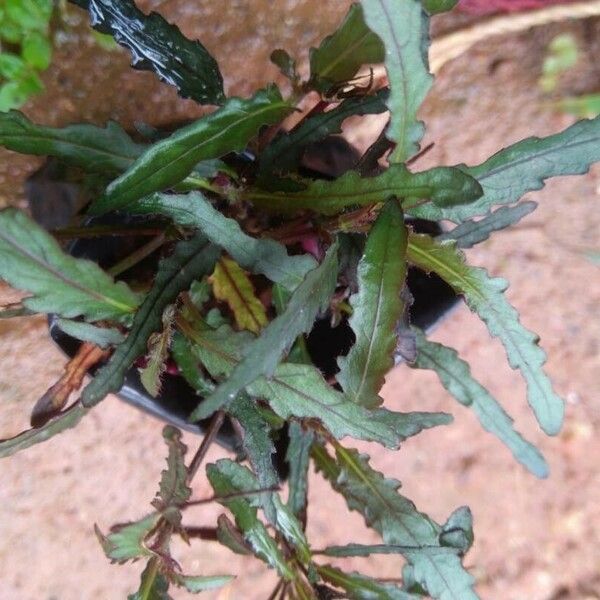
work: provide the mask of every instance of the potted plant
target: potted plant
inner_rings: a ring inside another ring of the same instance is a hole
[[[101,234],[140,241],[114,264],[96,256],[108,272],[70,247],[70,253],[25,214],[11,208],[0,212],[0,278],[29,295],[2,316],[22,316],[34,312],[51,313],[62,331],[83,342],[61,378],[36,405],[33,428],[0,443],[0,456],[11,455],[76,425],[110,393],[120,391],[132,367],[140,370],[147,393],[157,395],[168,372],[180,372],[199,397],[189,421],[207,423],[204,438],[189,463],[178,430],[169,425],[163,430],[169,458],[150,512],[138,521],[117,526],[108,535],[96,531],[106,555],[113,561],[146,560],[139,589],[131,598],[166,598],[171,584],[196,592],[224,585],[231,576],[183,575],[169,549],[173,535],[189,539],[191,530],[182,513],[187,506],[207,501],[192,499],[191,481],[227,417],[239,436],[247,465],[227,459],[205,467],[215,497],[234,517],[220,516],[213,530],[199,532],[207,545],[218,541],[236,552],[253,554],[278,572],[280,580],[270,598],[476,598],[475,581],[462,562],[474,539],[469,508],[457,508],[443,524],[433,521],[398,491],[399,484],[378,472],[344,438],[372,441],[391,449],[424,429],[448,424],[452,418],[442,413],[397,413],[384,408],[379,393],[386,374],[399,357],[417,368],[434,370],[456,400],[473,409],[484,427],[505,443],[520,463],[539,478],[549,474],[543,455],[513,428],[512,421],[453,349],[434,343],[408,319],[411,298],[406,285],[409,264],[437,275],[459,295],[504,345],[510,365],[526,378],[528,401],[542,429],[551,436],[560,431],[564,407],[543,370],[545,354],[503,295],[508,283],[466,263],[462,250],[519,221],[536,207],[534,202],[517,203],[526,192],[540,189],[548,177],[583,173],[600,157],[599,120],[582,121],[552,137],[525,139],[476,166],[455,165],[418,171],[419,143],[425,129],[416,114],[432,83],[427,58],[429,15],[453,7],[454,0],[366,0],[353,5],[339,29],[310,52],[310,77],[303,82],[290,55],[277,49],[271,57],[291,82],[285,95],[274,84],[247,98],[227,98],[217,63],[200,43],[190,41],[157,14],[145,15],[129,0],[77,0],[91,15],[93,26],[133,51],[135,67],[152,70],[186,97],[217,108],[166,137],[151,141],[134,140],[113,122],[105,128],[77,124],[63,129],[41,128],[16,111],[0,116],[0,143],[14,151],[58,157],[84,183],[90,199],[81,224],[60,229],[59,236],[83,239]],[[383,539],[377,546],[354,543],[315,551],[306,535],[307,479],[310,462]],[[346,117],[390,111],[389,123],[372,145],[343,175],[306,165],[307,148],[338,133]],[[381,554],[398,554],[406,559],[401,582],[385,582],[330,566],[326,558]],[[306,342],[324,315],[335,325],[351,328],[350,343],[335,357],[335,373],[316,367]],[[272,455],[284,429],[287,437],[288,496],[284,501]],[[288,131],[283,124],[307,92],[318,93],[320,100]],[[390,88],[372,89],[367,65],[385,62]],[[441,233],[437,224],[444,219],[456,225]],[[94,378],[83,387],[84,373],[92,368]],[[77,398],[65,409],[69,396],[81,388]]]

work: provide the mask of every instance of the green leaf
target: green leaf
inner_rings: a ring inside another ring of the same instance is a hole
[[[139,368],[140,380],[145,389],[152,397],[156,397],[160,392],[162,385],[161,379],[165,370],[173,331],[173,321],[175,314],[175,305],[169,305],[164,310],[162,316],[162,331],[151,334],[147,342],[148,354],[146,366]]]
[[[292,421],[289,425],[288,431],[289,443],[286,453],[286,461],[289,467],[288,486],[288,506],[293,513],[300,517],[304,517],[306,510],[308,486],[308,472],[310,461],[310,452],[314,438],[314,433],[309,429],[304,429],[302,425],[296,421]]]
[[[344,496],[349,508],[363,514],[368,525],[380,533],[385,543],[403,546],[401,552],[413,567],[416,580],[425,587],[432,597],[441,600],[473,600],[478,597],[473,590],[474,579],[463,567],[457,552],[450,548],[441,547],[439,537],[443,529],[427,516],[417,511],[413,503],[398,493],[399,481],[386,479],[368,465],[368,457],[352,450],[337,446],[337,461],[333,460],[321,446],[314,446],[313,457],[317,465],[334,489]]]
[[[343,596],[349,600],[418,600],[417,596],[403,591],[394,585],[385,583],[381,583],[374,579],[357,573],[346,573],[335,567],[328,565],[319,565],[317,568],[319,575],[327,582],[345,591],[348,596]]]
[[[281,576],[288,580],[293,579],[294,575],[280,551],[274,539],[270,537],[265,526],[257,517],[257,509],[245,498],[237,496],[232,498],[219,500],[219,502],[228,508],[233,514],[237,525],[244,535],[245,539],[251,546],[256,555],[278,571]],[[209,464],[206,470],[208,478],[217,497],[224,497],[246,491],[256,491],[256,481],[253,475],[245,468],[227,459],[222,459],[213,464]]]
[[[243,268],[253,273],[264,275],[273,282],[282,284],[287,289],[294,289],[303,281],[306,273],[317,266],[316,262],[310,255],[288,256],[285,246],[273,240],[253,238],[242,231],[237,221],[226,217],[216,209],[198,191],[185,195],[175,195],[155,194],[139,201],[129,208],[130,212],[141,214],[161,214],[169,217],[179,226],[197,228],[212,242],[222,248]]]
[[[401,198],[411,204],[411,200],[428,198],[437,206],[450,206],[470,202],[481,196],[481,188],[476,180],[456,168],[440,167],[417,173],[412,173],[403,165],[394,165],[376,177],[361,178],[357,172],[351,171],[334,181],[318,180],[306,182],[304,190],[293,192],[273,192],[254,188],[247,192],[246,197],[260,208],[286,213],[309,209],[321,214],[332,215],[352,206],[363,206],[383,202],[391,197]]]
[[[492,395],[477,381],[472,377],[468,363],[462,360],[455,350],[426,339],[422,332],[413,329],[416,335],[417,355],[415,362],[409,366],[416,368],[434,370],[444,386],[455,399],[466,407],[472,408],[483,428],[500,439],[510,450],[517,461],[538,477],[545,478],[548,474],[548,466],[543,456],[532,444],[528,442],[514,429],[512,420]]]
[[[537,203],[532,201],[526,201],[510,207],[502,207],[493,212],[489,215],[477,221],[470,220],[465,222],[451,230],[436,237],[436,241],[455,240],[457,248],[469,248],[488,239],[491,233],[514,225],[537,208]]]
[[[400,442],[426,428],[449,423],[448,415],[433,413],[395,413],[382,409],[370,411],[350,401],[326,382],[316,368],[310,365],[285,363],[279,365],[269,379],[261,377],[247,388],[250,395],[266,399],[273,410],[284,419],[292,417],[320,420],[335,437],[340,438],[349,435],[358,439],[377,442],[392,448],[397,447]],[[248,343],[240,333],[236,335],[229,329],[225,327],[217,331],[184,331],[194,343],[191,349],[213,377],[217,378],[230,373],[239,363],[241,351],[246,353],[252,342]],[[202,409],[203,403],[197,408]]]
[[[175,573],[173,576],[175,583],[180,586],[185,588],[189,593],[197,593],[220,588],[233,580],[234,576],[192,576]]]
[[[160,513],[152,513],[141,520],[120,527],[115,531],[107,536],[103,535],[99,528],[95,524],[95,532],[102,546],[104,552],[109,559],[121,563],[143,557],[154,556],[154,553],[144,544],[144,540],[153,532],[161,517]]]
[[[190,342],[179,332],[175,332],[171,346],[171,353],[182,375],[192,388],[201,396],[211,393],[214,389],[215,385],[206,378],[200,367],[199,361],[192,352],[192,347]]]
[[[61,331],[74,338],[92,343],[104,349],[110,346],[117,345],[124,341],[125,337],[118,329],[99,327],[88,323],[60,318],[56,320],[56,325]]]
[[[338,359],[340,371],[336,376],[346,395],[354,402],[370,408],[380,405],[384,401],[378,394],[385,381],[385,376],[394,365],[393,355],[396,347],[396,325],[406,309],[401,294],[407,271],[406,257],[407,233],[401,210],[396,200],[389,200],[380,213],[368,236],[364,252],[358,267],[358,292],[349,299],[353,310],[349,323],[355,334],[356,339],[348,354]]]
[[[133,142],[117,123],[109,122],[104,129],[90,125],[73,125],[62,128],[54,128],[35,125],[19,112],[12,111],[5,114],[0,114],[0,144],[8,149],[25,154],[56,156],[68,164],[81,167],[88,171],[115,174],[125,171],[143,151],[145,146]]]
[[[388,105],[392,117],[386,135],[397,144],[388,161],[395,163],[403,162],[418,151],[420,141],[424,132],[424,125],[417,120],[417,112],[433,82],[433,78],[429,72],[428,57],[429,33],[429,19],[419,0],[404,0],[400,2],[393,0],[361,0],[367,25],[385,44],[385,64],[391,89]]]
[[[177,245],[172,255],[159,263],[157,275],[153,286],[136,314],[128,337],[115,351],[106,366],[99,370],[95,377],[82,392],[81,398],[84,406],[93,406],[102,400],[108,393],[118,391],[122,386],[126,372],[134,361],[145,353],[147,341],[151,335],[161,327],[163,311],[169,304],[173,303],[181,291],[187,289],[194,280],[211,272],[218,257],[218,250],[200,234],[189,241],[181,242]]]
[[[326,112],[322,112],[306,119],[289,133],[283,133],[264,149],[260,157],[260,166],[259,177],[263,180],[272,176],[274,171],[281,173],[293,172],[300,163],[303,154],[307,146],[323,139],[330,135],[341,133],[342,123],[348,118],[356,115],[379,114],[386,111],[385,101],[387,97],[388,91],[382,90],[375,95],[352,97],[344,101],[334,108]]]
[[[577,64],[579,52],[578,50],[577,41],[573,35],[568,33],[556,36],[551,42],[548,49],[548,53],[543,62],[542,71],[543,74],[539,81],[540,86],[543,92],[548,93],[554,91],[559,82],[560,76]]]
[[[430,236],[413,234],[409,237],[408,250],[408,258],[411,263],[426,271],[434,271],[459,294],[463,295],[468,307],[485,322],[491,335],[499,338],[505,348],[511,368],[520,370],[527,383],[528,391],[528,400],[542,429],[549,435],[556,435],[561,428],[564,412],[564,403],[554,392],[550,381],[542,369],[547,357],[538,344],[539,337],[522,326],[517,312],[508,302],[503,294],[509,285],[505,280],[498,278],[491,279],[484,269],[467,266],[461,252],[456,250],[453,243],[437,244]]]
[[[4,307],[0,309],[0,319],[5,319],[30,316],[38,314],[37,313],[28,309],[18,302],[17,304],[9,306],[5,308]]]
[[[128,596],[128,600],[172,600],[168,593],[169,586],[169,582],[165,576],[159,572],[159,567],[160,563],[158,558],[152,557],[148,562],[146,567],[142,573],[141,577],[140,586],[137,592]]]
[[[162,434],[165,442],[168,448],[167,469],[162,471],[159,487],[158,497],[160,501],[159,505],[161,510],[172,506],[179,507],[189,500],[192,491],[187,482],[188,472],[185,463],[185,456],[188,448],[181,441],[182,434],[180,430],[172,426],[168,425],[164,427]]]
[[[46,0],[5,0],[4,7],[7,17],[26,31],[40,30],[42,31],[46,29],[53,9],[53,3]]]
[[[196,420],[205,418],[235,398],[239,392],[262,375],[271,375],[284,354],[291,346],[300,334],[310,331],[318,314],[327,308],[335,288],[338,264],[337,257],[337,243],[329,248],[322,264],[308,273],[302,283],[296,288],[284,312],[269,323],[258,338],[248,346],[244,359],[238,363],[231,373],[227,381],[218,386],[214,393],[198,406],[191,418]]]
[[[558,134],[544,138],[528,138],[500,151],[479,166],[467,167],[463,165],[459,167],[466,173],[477,179],[483,188],[483,196],[471,204],[452,207],[438,207],[424,204],[409,211],[412,216],[433,220],[447,219],[457,223],[463,222],[475,216],[487,214],[493,205],[501,205],[511,204],[519,200],[525,193],[544,188],[546,178],[558,176],[582,174],[587,172],[592,164],[600,160],[600,117],[595,119],[580,121]]]
[[[290,104],[283,100],[278,89],[272,86],[258,92],[250,99],[231,98],[218,110],[177,131],[170,136],[150,146],[123,175],[110,184],[104,196],[93,204],[91,212],[98,214],[106,211],[126,208],[128,204],[154,192],[169,188],[185,179],[198,162],[219,157],[236,150],[243,150],[263,125],[278,123],[290,110]]]
[[[82,316],[89,320],[113,319],[128,320],[139,304],[138,297],[122,282],[116,282],[94,263],[88,260],[74,258],[64,253],[55,239],[23,213],[13,208],[0,211],[0,277],[15,288],[29,292],[33,295],[23,300],[24,306],[36,312],[55,313],[67,318]]]
[[[279,68],[280,72],[294,84],[297,83],[299,78],[297,74],[295,61],[286,50],[280,48],[273,50],[270,56],[270,61]]]
[[[16,80],[21,78],[27,71],[27,66],[23,59],[15,55],[4,52],[5,53],[0,53],[0,77],[10,80]],[[0,115],[0,119],[4,117],[4,115]]]
[[[162,16],[154,12],[147,15],[137,8],[133,0],[75,0],[76,4],[89,10],[91,26],[101,33],[112,35],[119,44],[130,50],[132,57],[132,66],[137,69],[154,71],[162,81],[174,86],[182,97],[191,98],[202,104],[222,104],[225,98],[223,88],[223,80],[216,61],[199,41],[192,41],[186,38],[176,26],[167,22]]]
[[[427,12],[432,15],[450,11],[458,4],[458,0],[422,0],[422,4]]]
[[[384,61],[385,50],[379,38],[365,24],[362,7],[358,3],[354,3],[337,31],[323,40],[318,48],[310,48],[310,85],[321,91],[327,91],[338,84],[348,82],[364,64],[380,63]]]
[[[555,102],[551,103],[551,106],[564,113],[572,115],[578,118],[593,118],[600,115],[600,94],[587,94],[580,96],[563,98]]]
[[[48,68],[50,64],[52,52],[52,47],[47,36],[40,33],[34,32],[29,35],[23,40],[22,47],[22,55],[25,61],[32,67],[39,70],[44,70]]]
[[[75,427],[88,411],[78,403],[75,403],[55,417],[46,422],[42,427],[37,428],[33,428],[21,433],[14,437],[0,440],[0,458],[8,457],[20,451],[47,440],[54,436],[68,429]]]
[[[218,262],[210,279],[212,284],[213,294],[216,299],[226,302],[233,313],[238,328],[250,331],[257,334],[267,325],[268,321],[265,307],[260,300],[256,297],[254,287],[251,280],[241,267],[233,260],[223,256]]]
[[[462,506],[454,511],[443,526],[440,536],[440,541],[441,545],[457,549],[463,555],[470,549],[474,541],[473,526],[473,522],[471,510],[466,506]]]
[[[233,552],[233,553],[245,556],[252,554],[252,550],[245,541],[241,533],[225,514],[221,514],[217,520],[217,538],[219,542]]]

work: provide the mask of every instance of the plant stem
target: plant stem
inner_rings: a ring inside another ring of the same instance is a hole
[[[213,417],[206,433],[199,447],[188,468],[188,474],[186,480],[188,486],[197,472],[211,445],[223,424],[225,415],[223,411],[218,411]]]
[[[111,267],[108,271],[113,277],[119,275],[133,267],[147,257],[164,244],[166,237],[165,233],[160,234]]]

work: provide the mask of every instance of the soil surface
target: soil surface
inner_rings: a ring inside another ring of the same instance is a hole
[[[434,333],[433,338],[456,347],[478,377],[514,416],[517,428],[538,444],[550,462],[551,476],[541,483],[525,472],[502,445],[481,429],[472,415],[453,401],[431,374],[398,367],[388,377],[384,392],[387,406],[397,410],[445,410],[455,414],[455,424],[408,440],[397,454],[363,443],[377,467],[402,481],[404,493],[440,522],[462,503],[473,508],[476,541],[466,561],[477,578],[480,597],[490,600],[581,600],[600,598],[600,328],[600,271],[583,257],[586,249],[600,249],[599,168],[584,176],[555,180],[531,197],[540,207],[512,231],[499,234],[468,254],[471,262],[511,281],[508,297],[522,315],[522,323],[539,334],[549,356],[547,370],[567,404],[566,424],[560,436],[548,439],[538,431],[527,407],[523,380],[507,366],[502,347],[464,306],[456,310]],[[137,584],[142,565],[113,566],[105,559],[91,528],[95,522],[105,531],[114,523],[139,518],[149,508],[164,461],[161,424],[110,397],[75,429],[0,463],[0,600],[67,600],[124,598]],[[546,46],[561,31],[575,34],[582,52],[578,68],[563,79],[558,93],[581,93],[600,89],[598,62],[600,22],[588,21],[561,24],[484,42],[445,67],[421,113],[435,147],[419,165],[475,163],[524,136],[552,134],[573,121],[550,110],[537,84]],[[54,65],[46,75],[48,93],[25,108],[28,115],[49,124],[116,119],[128,127],[137,119],[156,125],[197,115],[199,110],[145,73],[129,74],[125,53],[98,51],[80,23],[66,27]],[[315,42],[343,12],[347,2],[319,3],[319,10],[300,2],[230,2],[229,16],[245,34],[236,44],[218,23],[220,4],[204,0],[186,4],[172,0],[159,8],[190,35],[198,34],[223,64],[229,90],[245,94],[274,76],[275,68],[263,68],[270,48],[282,45],[292,51]],[[0,436],[12,435],[26,427],[31,405],[61,373],[65,359],[49,340],[43,317],[0,322]],[[203,596],[223,600],[265,600],[276,578],[257,561],[236,556],[219,545],[208,543],[180,544],[173,549],[186,572],[208,574],[241,573],[226,589]],[[308,535],[314,547],[357,541],[374,544],[379,541],[315,473],[311,478]],[[0,166],[0,203],[22,205],[22,181],[40,163],[4,152]],[[400,576],[401,564],[396,557],[346,560],[345,568],[392,578]],[[185,513],[189,523],[211,525],[222,509],[211,504]],[[374,119],[368,126],[347,131],[348,137],[364,146],[379,124]],[[199,477],[193,488],[197,498],[210,496],[208,484]],[[0,304],[19,297],[0,286]],[[216,446],[209,452],[209,462],[227,454]],[[185,441],[194,450],[199,439],[186,434]],[[189,596],[174,590],[175,599]]]

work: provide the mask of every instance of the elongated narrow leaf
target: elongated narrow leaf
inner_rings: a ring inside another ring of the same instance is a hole
[[[311,365],[285,363],[278,366],[271,377],[258,379],[247,388],[250,395],[265,399],[279,416],[285,419],[293,417],[319,420],[337,439],[349,435],[355,438],[380,443],[394,449],[405,439],[427,428],[447,424],[450,420],[449,416],[441,413],[395,413],[382,409],[370,411],[352,402],[325,382],[319,371]],[[252,345],[239,334],[235,335],[230,329],[225,327],[217,331],[201,330],[186,330],[185,334],[193,341],[192,351],[214,378],[226,376],[239,364],[243,347]]]
[[[388,90],[383,90],[374,95],[354,97],[347,99],[331,110],[317,114],[306,119],[291,132],[282,134],[269,145],[261,155],[260,160],[260,174],[262,178],[272,176],[273,172],[286,173],[294,171],[301,161],[304,152],[307,146],[324,139],[330,135],[341,133],[342,123],[348,118],[355,115],[378,114],[387,111],[385,103],[388,94]]]
[[[335,567],[328,565],[319,565],[317,568],[319,575],[327,582],[345,591],[347,595],[344,597],[350,600],[417,600],[422,597],[408,593],[404,591],[392,584],[379,582],[375,579],[356,573],[346,573]]]
[[[114,561],[122,563],[127,561],[149,556],[153,556],[154,553],[144,544],[144,540],[153,532],[161,516],[160,513],[152,513],[140,521],[129,523],[120,527],[114,532],[104,537],[99,528],[95,525],[95,531],[98,538],[107,557]]]
[[[125,337],[118,329],[99,327],[88,323],[59,318],[56,321],[56,326],[68,335],[77,339],[95,344],[101,348],[105,348],[112,345],[117,345],[123,341]]]
[[[528,201],[517,204],[516,206],[500,208],[480,220],[476,221],[471,220],[465,222],[451,230],[437,237],[437,241],[454,240],[458,248],[469,248],[488,239],[492,233],[514,225],[537,208],[537,202]]]
[[[382,474],[372,469],[368,463],[368,457],[353,450],[348,450],[338,445],[337,460],[332,459],[322,446],[314,446],[313,457],[318,467],[334,489],[344,496],[349,508],[363,514],[368,526],[379,532],[385,543],[402,546],[402,553],[413,567],[416,580],[424,587],[433,598],[444,600],[473,600],[478,597],[473,590],[474,579],[463,567],[457,551],[441,545],[439,537],[443,529],[430,518],[418,511],[412,502],[398,493],[399,481],[385,479]]]
[[[11,208],[0,211],[0,278],[16,288],[29,292],[33,295],[23,300],[24,306],[36,312],[55,313],[68,318],[83,316],[89,320],[111,319],[128,320],[139,304],[139,298],[122,282],[116,283],[93,262],[74,258],[64,253],[57,242],[38,225],[22,212]]]
[[[321,265],[309,272],[304,280],[293,293],[284,312],[269,323],[258,338],[249,345],[242,361],[237,364],[227,380],[193,412],[192,418],[197,419],[205,418],[232,400],[244,388],[263,375],[270,376],[283,356],[289,349],[300,334],[310,331],[318,314],[327,308],[336,284],[338,263],[337,258],[337,243],[329,248]]]
[[[7,113],[0,113],[0,145],[10,150],[30,155],[55,156],[65,163],[81,167],[89,171],[98,172],[116,175],[126,170],[145,149],[145,145],[135,143],[116,122],[109,122],[104,129],[91,125],[71,125],[64,128],[55,128],[36,125],[19,111],[11,111]]]
[[[433,78],[429,72],[428,57],[428,35],[429,19],[419,0],[361,0],[367,25],[379,36],[385,47],[385,63],[391,90],[388,106],[392,116],[386,135],[397,144],[389,158],[390,162],[403,162],[418,151],[420,141],[424,132],[424,125],[417,120],[417,112],[432,84]]]
[[[169,581],[159,570],[159,559],[153,556],[148,562],[146,567],[141,575],[138,591],[133,594],[127,596],[127,600],[172,600],[168,593],[169,587]]]
[[[98,32],[112,35],[117,42],[131,51],[132,57],[132,66],[137,69],[154,71],[161,80],[176,87],[180,95],[185,98],[191,98],[202,104],[220,104],[224,101],[223,80],[216,62],[206,49],[200,42],[187,39],[176,26],[169,23],[160,15],[153,12],[147,15],[137,8],[134,0],[72,0],[77,4],[89,11],[91,24]]]
[[[499,438],[510,449],[516,460],[538,477],[545,478],[548,474],[548,466],[540,452],[514,429],[512,420],[502,407],[481,384],[472,377],[469,365],[459,357],[455,350],[426,339],[422,332],[415,330],[418,350],[416,360],[411,366],[417,368],[434,370],[447,390],[462,404],[473,409],[483,428]]]
[[[234,260],[224,257],[219,260],[211,277],[213,292],[216,299],[226,302],[232,311],[238,327],[258,334],[268,321],[265,308],[261,301],[256,297],[253,285],[249,277]]]
[[[230,509],[235,518],[236,524],[242,532],[256,555],[278,571],[282,577],[289,580],[293,579],[293,573],[279,550],[275,541],[268,533],[266,528],[257,516],[257,509],[244,497],[237,496],[232,498],[220,500],[220,503]],[[224,497],[246,491],[256,491],[256,480],[248,470],[227,459],[222,459],[213,464],[208,465],[206,470],[208,478],[217,496]]]
[[[108,187],[105,195],[92,206],[91,211],[96,214],[118,209],[126,208],[128,204],[151,193],[169,188],[183,180],[191,173],[195,165],[201,161],[220,157],[230,152],[244,149],[251,138],[257,134],[261,126],[276,123],[290,111],[290,105],[283,100],[277,87],[270,87],[258,92],[251,99],[230,98],[222,108],[178,130],[169,137],[150,146],[128,170]]]
[[[233,576],[224,575],[220,576],[197,576],[183,575],[176,573],[172,576],[176,584],[184,588],[191,593],[197,593],[217,589],[222,587],[233,580]]]
[[[308,472],[310,461],[310,451],[314,438],[314,433],[310,430],[304,429],[300,423],[292,421],[288,427],[289,444],[286,453],[286,461],[289,467],[288,486],[289,484],[288,500],[287,505],[293,513],[304,520],[306,511],[308,484]]]
[[[358,292],[351,297],[350,301],[353,311],[349,323],[357,338],[348,355],[337,360],[341,371],[335,376],[348,397],[356,403],[372,408],[381,404],[383,400],[378,394],[384,382],[386,373],[394,366],[393,354],[397,343],[395,332],[397,323],[406,309],[401,298],[401,291],[404,285],[407,271],[406,254],[407,232],[397,200],[389,200],[380,213],[368,236],[364,253],[358,267]]]
[[[75,403],[57,416],[50,420],[42,426],[37,428],[33,428],[23,432],[14,437],[0,440],[0,458],[8,457],[20,451],[47,440],[54,436],[68,429],[75,427],[88,411],[79,403]]]
[[[93,406],[102,400],[108,393],[118,391],[122,386],[126,372],[134,361],[146,352],[146,343],[150,336],[161,327],[163,310],[176,299],[180,292],[188,288],[193,281],[211,272],[218,257],[218,250],[205,239],[202,235],[198,234],[194,239],[177,244],[173,255],[159,262],[158,272],[153,286],[136,314],[128,337],[117,349],[105,367],[100,370],[90,384],[83,390],[81,398],[84,406]]]
[[[178,429],[172,426],[165,426],[162,434],[168,449],[167,468],[162,471],[158,495],[160,509],[172,506],[180,506],[189,500],[192,491],[187,482],[188,472],[185,463],[185,457],[187,450],[187,446],[181,442],[182,433]]]
[[[291,192],[275,192],[253,189],[247,193],[247,198],[261,208],[286,213],[307,209],[326,215],[335,214],[348,207],[369,205],[383,202],[391,197],[396,197],[408,201],[418,199],[430,199],[435,205],[446,206],[473,201],[481,195],[481,188],[475,180],[456,168],[439,167],[424,172],[412,173],[402,165],[394,165],[377,177],[363,178],[355,171],[351,171],[334,181],[318,180],[307,182],[303,190]]]
[[[419,206],[410,210],[411,215],[433,220],[447,219],[457,223],[463,222],[476,216],[487,214],[494,205],[512,204],[520,199],[525,193],[543,188],[546,179],[558,176],[582,174],[586,173],[592,164],[600,160],[600,116],[592,120],[583,120],[557,134],[544,138],[528,138],[500,151],[480,165],[471,167],[460,165],[461,169],[478,180],[483,188],[483,195],[477,201],[462,207],[439,207],[428,205]]]
[[[522,326],[517,312],[508,302],[503,294],[509,285],[505,280],[498,278],[491,279],[484,269],[471,267],[465,263],[463,254],[455,249],[453,243],[437,244],[430,236],[413,234],[409,237],[408,252],[409,261],[425,271],[434,271],[451,286],[459,294],[463,295],[467,304],[486,324],[491,334],[499,338],[505,348],[511,368],[520,370],[528,385],[528,400],[542,429],[551,436],[557,434],[561,428],[564,412],[564,403],[554,392],[550,381],[542,368],[546,360],[546,355],[539,345],[539,337]]]
[[[359,3],[354,3],[337,31],[323,40],[318,48],[310,48],[310,85],[321,91],[325,92],[339,84],[344,83],[351,79],[363,65],[383,62],[385,50],[381,41],[365,24],[362,8]]]
[[[301,283],[309,270],[316,268],[317,264],[311,255],[289,256],[284,246],[273,240],[253,238],[242,231],[237,221],[226,217],[216,209],[198,191],[185,195],[177,195],[155,194],[141,200],[130,207],[130,211],[139,214],[161,214],[167,216],[180,226],[197,228],[212,242],[221,247],[243,268],[253,273],[265,275],[271,282],[279,283],[288,289],[293,289]]]

